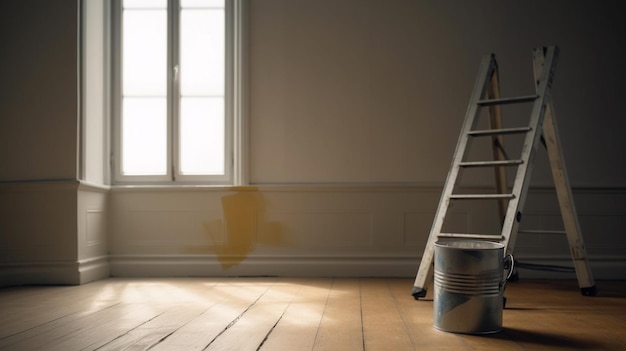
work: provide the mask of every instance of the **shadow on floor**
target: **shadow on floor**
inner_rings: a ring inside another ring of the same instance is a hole
[[[502,332],[494,334],[489,334],[482,336],[489,338],[507,340],[513,341],[525,344],[530,344],[540,346],[546,346],[557,349],[580,350],[595,350],[604,349],[605,345],[601,345],[596,342],[584,339],[581,337],[577,338],[569,336],[552,333],[527,330],[509,328],[505,327]]]

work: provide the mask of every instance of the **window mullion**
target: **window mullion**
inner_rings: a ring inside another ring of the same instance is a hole
[[[168,93],[168,126],[169,136],[168,159],[171,178],[174,182],[178,177],[180,168],[179,165],[179,125],[180,103],[180,39],[180,11],[179,0],[168,0],[168,71],[169,78]]]

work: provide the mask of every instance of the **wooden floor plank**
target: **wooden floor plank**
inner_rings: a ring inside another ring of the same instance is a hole
[[[363,336],[361,312],[360,281],[357,279],[337,279],[333,281],[313,349],[317,351],[336,350],[363,350]]]
[[[301,281],[294,282],[302,286],[297,295],[289,306],[280,320],[262,346],[261,351],[305,350],[309,350],[313,349],[317,333],[328,298],[332,279],[328,279],[310,280],[309,279]]]
[[[415,350],[414,346],[408,334],[408,330],[396,305],[395,297],[391,294],[391,290],[387,279],[366,279],[361,281],[361,300],[363,320],[364,340],[365,350],[372,351],[377,351],[394,350],[398,351],[409,350]]]
[[[433,327],[433,304],[432,300],[425,300],[415,301],[411,295],[412,284],[403,279],[389,280],[389,285],[391,293],[394,297],[403,322],[410,338],[416,350],[441,350],[448,351],[465,349],[461,339],[455,334],[443,332],[438,330]]]

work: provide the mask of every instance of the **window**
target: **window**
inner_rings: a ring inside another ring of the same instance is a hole
[[[239,52],[234,44],[240,31],[235,28],[242,23],[236,16],[238,4],[237,0],[116,0],[114,4],[114,69],[113,170],[115,182],[120,184],[157,183],[232,184],[236,151],[235,142],[236,106],[238,85],[235,81]]]

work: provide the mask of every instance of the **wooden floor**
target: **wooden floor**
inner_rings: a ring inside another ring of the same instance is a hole
[[[598,297],[582,297],[575,281],[521,281],[509,284],[506,292],[507,306],[503,313],[503,331],[489,336],[466,335],[443,332],[433,328],[433,301],[416,301],[411,297],[412,279],[378,279],[177,278],[173,279],[108,279],[80,286],[44,287],[14,287],[0,289],[0,350],[299,350],[626,350],[626,282],[598,282]]]

